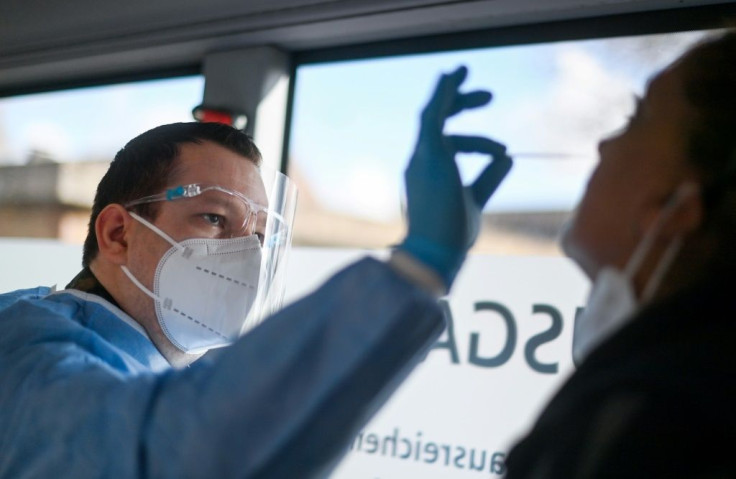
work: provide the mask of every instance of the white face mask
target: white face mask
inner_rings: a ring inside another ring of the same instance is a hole
[[[186,353],[195,354],[230,344],[238,338],[248,314],[254,304],[258,290],[259,273],[261,261],[261,245],[256,235],[226,239],[190,239],[178,243],[154,225],[131,211],[130,215],[172,245],[159,261],[154,277],[152,293],[125,266],[121,266],[122,270],[139,289],[154,299],[156,316],[164,333],[174,346]]]
[[[603,267],[599,272],[594,282],[584,311],[576,318],[574,326],[572,351],[575,364],[580,364],[594,348],[611,335],[636,313],[640,307],[652,298],[664,276],[679,252],[682,242],[681,238],[675,238],[668,247],[648,281],[639,300],[636,296],[633,284],[633,279],[650,251],[665,222],[673,213],[686,197],[695,191],[694,185],[688,183],[681,185],[637,246],[623,271],[610,266]]]

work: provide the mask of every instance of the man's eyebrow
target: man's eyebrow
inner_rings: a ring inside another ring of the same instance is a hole
[[[229,196],[225,194],[219,195],[214,195],[202,194],[200,200],[204,206],[211,205],[221,206],[226,207],[226,206],[238,208],[240,207],[241,202],[235,198]]]
[[[231,202],[231,200],[217,196],[207,195],[202,195],[201,200],[203,204],[226,204],[230,202]]]

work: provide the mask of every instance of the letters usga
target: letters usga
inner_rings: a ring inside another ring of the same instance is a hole
[[[498,302],[490,301],[480,301],[474,303],[474,313],[489,312],[502,321],[505,327],[506,335],[503,345],[498,353],[491,356],[480,354],[481,332],[470,332],[467,362],[472,365],[485,368],[495,368],[506,364],[513,355],[519,342],[517,322],[511,311],[504,305]],[[526,362],[532,370],[544,374],[556,374],[559,370],[559,362],[544,363],[539,360],[536,354],[538,348],[559,338],[563,329],[563,316],[557,308],[548,304],[533,304],[531,314],[545,316],[551,320],[549,326],[544,330],[529,337],[524,345],[524,357]],[[447,319],[447,330],[444,336],[434,344],[430,352],[440,349],[447,350],[452,364],[460,364],[460,359],[454,321],[451,309],[447,301],[442,299],[441,304]],[[583,309],[577,308],[576,315]],[[482,320],[487,320],[487,313]]]

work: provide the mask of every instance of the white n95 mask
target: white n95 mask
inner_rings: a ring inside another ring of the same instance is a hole
[[[678,188],[633,252],[623,271],[611,266],[604,266],[597,274],[584,311],[575,319],[573,335],[572,351],[574,363],[578,366],[592,350],[617,330],[639,310],[640,306],[652,298],[664,276],[673,262],[682,245],[682,238],[676,238],[670,243],[648,281],[639,300],[636,296],[633,284],[633,279],[639,270],[665,223],[685,198],[697,190],[693,184],[685,183]]]
[[[190,239],[180,242],[175,241],[157,227],[137,214],[130,212],[131,216],[172,245],[159,261],[153,281],[153,291],[148,290],[125,266],[121,266],[122,270],[139,289],[154,299],[156,316],[164,333],[171,343],[183,352],[192,354],[203,353],[210,349],[229,345],[239,337],[246,319],[256,300],[261,262],[261,246],[257,236],[253,235],[226,239]]]

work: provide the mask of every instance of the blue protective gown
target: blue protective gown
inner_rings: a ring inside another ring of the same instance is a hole
[[[215,357],[203,359],[182,370],[171,369],[137,323],[112,304],[96,296],[69,289],[53,293],[44,288],[17,291],[0,297],[0,478],[72,477],[77,478],[299,478],[324,476],[331,470],[351,439],[419,360],[444,327],[443,317],[434,297],[397,275],[390,266],[372,259],[365,259],[345,269],[312,294],[281,311]]]

